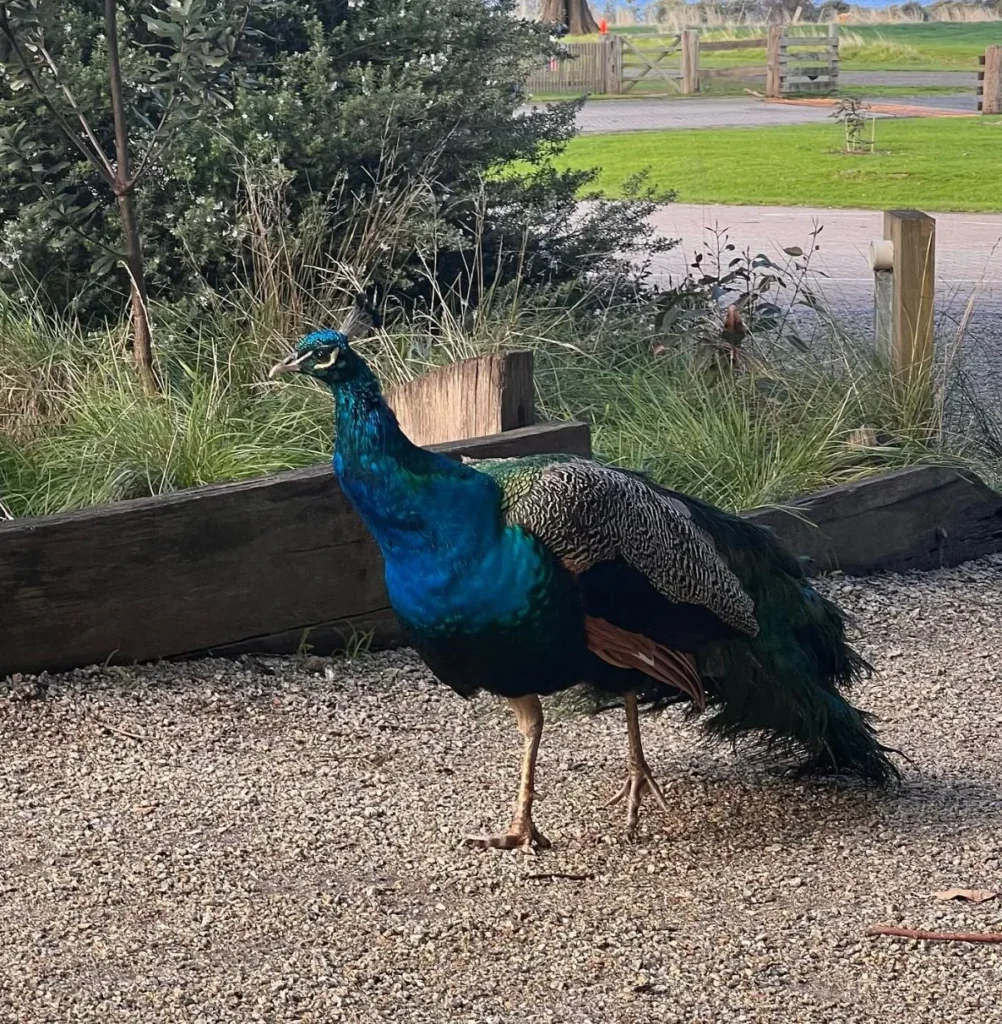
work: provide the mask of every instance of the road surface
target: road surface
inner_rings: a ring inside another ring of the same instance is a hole
[[[806,249],[814,222],[823,225],[811,266],[827,275],[816,282],[830,302],[855,306],[869,303],[873,285],[868,260],[869,241],[882,238],[882,211],[801,207],[735,206],[671,203],[653,218],[657,229],[666,236],[682,239],[682,245],[662,257],[657,269],[664,275],[678,275],[714,226],[729,229],[730,239],[742,250],[747,247],[780,260],[783,248],[796,245]],[[935,215],[937,223],[937,299],[946,306],[962,305],[976,291],[979,302],[1002,303],[1002,215],[942,213]]]

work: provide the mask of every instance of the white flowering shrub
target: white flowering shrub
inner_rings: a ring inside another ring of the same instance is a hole
[[[522,115],[528,72],[556,51],[546,26],[514,17],[514,0],[183,0],[119,0],[122,62],[132,143],[139,152],[183,91],[189,112],[163,140],[136,191],[150,295],[161,303],[234,289],[253,273],[256,223],[247,191],[260,176],[281,181],[280,227],[287,238],[322,223],[324,236],[312,251],[319,265],[330,252],[350,261],[361,239],[357,219],[378,197],[398,195],[420,183],[425,199],[393,224],[393,235],[357,253],[360,271],[410,299],[510,282],[567,286],[586,275],[591,290],[604,279],[621,284],[627,265],[621,256],[650,240],[644,218],[664,195],[601,204],[582,216],[574,213],[588,173],[553,171],[546,159],[573,134],[573,103]],[[52,113],[18,73],[16,55],[0,40],[0,289],[92,322],[120,314],[126,299],[115,196],[53,123]],[[110,160],[115,155],[100,8],[93,0],[19,0],[37,10],[45,46],[59,72],[40,83],[53,94],[67,84]],[[182,17],[198,19],[200,55],[181,85],[171,80],[172,21]],[[518,165],[517,179],[504,169]]]

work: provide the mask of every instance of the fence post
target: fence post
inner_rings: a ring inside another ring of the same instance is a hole
[[[685,95],[699,93],[699,51],[700,45],[699,32],[695,30],[683,30],[680,35],[681,61],[681,92]]]
[[[840,57],[839,52],[839,27],[837,23],[829,24],[828,61],[830,85],[832,94],[838,94],[838,84]]]
[[[774,25],[768,26],[767,45],[766,94],[766,98],[780,98],[782,94],[781,73],[781,66],[780,61],[783,50],[782,42],[783,36],[783,25]]]
[[[609,94],[618,94],[622,92],[622,37],[607,33],[602,39],[603,47],[602,53],[603,57],[604,93]]]
[[[931,373],[934,351],[935,251],[935,219],[917,210],[896,210],[884,212],[883,240],[871,244],[870,258],[874,273],[875,319],[877,352],[896,378],[907,384],[921,384],[931,392]]]
[[[979,100],[977,109],[983,114],[997,114],[1002,113],[1002,46],[993,45],[986,48],[985,54],[979,58],[979,64],[983,66],[983,70],[978,73],[979,84],[978,89]]]
[[[878,360],[885,367],[891,366],[893,302],[893,245],[888,239],[871,242],[870,249],[870,262],[874,277],[874,313],[875,349]]]

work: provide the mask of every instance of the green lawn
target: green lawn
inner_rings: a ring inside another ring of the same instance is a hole
[[[869,26],[846,26],[842,33],[841,70],[976,70],[978,58],[990,44],[1002,44],[1002,21],[974,23],[937,23],[893,24]],[[855,44],[857,36],[862,45]]]
[[[834,123],[770,128],[707,129],[580,136],[572,141],[558,166],[578,169],[599,167],[598,187],[608,195],[620,195],[625,179],[647,167],[655,184],[677,189],[679,202],[800,205],[871,208],[916,207],[930,211],[1002,211],[1002,188],[998,179],[1002,158],[1002,118],[973,118],[877,120],[876,129],[878,155],[852,156],[837,152],[843,141],[841,126]]]

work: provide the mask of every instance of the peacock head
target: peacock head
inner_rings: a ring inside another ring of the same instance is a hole
[[[283,373],[297,372],[312,376],[333,389],[350,381],[366,371],[365,363],[350,347],[347,335],[339,331],[321,330],[310,334],[300,339],[292,352],[284,359],[271,368],[268,375],[272,379]]]

